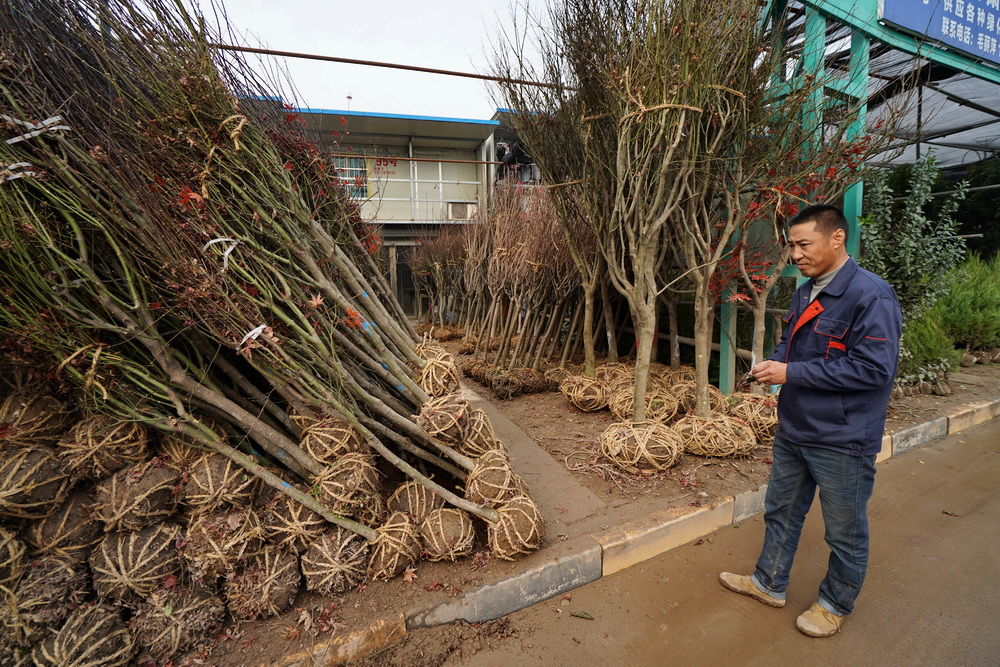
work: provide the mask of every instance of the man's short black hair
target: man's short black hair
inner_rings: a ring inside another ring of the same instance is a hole
[[[838,229],[844,230],[846,240],[849,234],[849,227],[847,219],[839,208],[826,204],[817,204],[805,207],[789,221],[787,225],[789,229],[796,225],[815,221],[817,230],[826,236],[830,236]]]

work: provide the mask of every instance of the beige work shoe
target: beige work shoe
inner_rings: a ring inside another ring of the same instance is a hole
[[[722,572],[719,576],[720,583],[729,590],[745,595],[749,596],[771,607],[780,608],[785,606],[785,600],[773,597],[762,591],[758,588],[749,575],[742,575],[726,572]]]
[[[845,618],[832,613],[815,601],[810,607],[797,618],[796,627],[803,633],[811,637],[828,637],[834,635],[840,630]]]

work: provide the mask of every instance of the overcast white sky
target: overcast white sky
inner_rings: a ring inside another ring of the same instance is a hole
[[[426,2],[387,0],[345,2],[341,0],[223,0],[231,28],[243,37],[244,44],[282,50],[490,74],[493,45],[502,23],[509,22],[512,13],[511,0],[433,0]],[[299,105],[315,108],[480,119],[490,119],[495,109],[492,85],[485,81],[371,67],[286,58],[287,68],[300,94]]]

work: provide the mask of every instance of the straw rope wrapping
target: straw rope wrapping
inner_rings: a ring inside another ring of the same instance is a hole
[[[58,459],[55,451],[49,448],[30,449],[23,449],[0,453],[0,515],[21,518],[43,518],[55,512],[70,491],[71,479]]]
[[[465,497],[472,502],[490,507],[494,507],[518,495],[527,495],[527,490],[523,481],[513,470],[505,452],[500,450],[491,450],[480,457],[466,481],[466,490]]]
[[[473,358],[462,363],[461,367],[462,373],[466,376],[477,380],[480,378],[486,364],[483,361]]]
[[[78,608],[69,617],[57,634],[37,646],[32,654],[35,665],[47,667],[113,667],[128,665],[136,650],[130,634],[119,618],[118,610],[105,605],[95,604]]]
[[[222,625],[226,609],[222,600],[205,587],[181,586],[154,591],[147,602],[138,605],[129,626],[137,643],[159,662],[165,662],[203,643],[209,643]]]
[[[514,369],[512,373],[521,383],[523,393],[536,393],[544,391],[547,386],[547,382],[543,373],[535,369],[526,367]]]
[[[51,515],[39,521],[32,522],[25,534],[27,541],[38,550],[45,553],[61,553],[76,558],[87,558],[91,548],[100,541],[103,532],[101,522],[94,516],[91,497],[81,491],[76,491]]]
[[[683,443],[679,435],[667,426],[658,422],[635,424],[631,422],[619,422],[611,425],[600,436],[601,450],[605,457],[624,470],[635,474],[668,469],[676,464],[684,453]]]
[[[71,415],[66,405],[50,396],[19,393],[15,393],[7,397],[0,405],[0,448],[34,447],[41,445],[50,445],[70,427]]]
[[[463,427],[464,419],[471,408],[468,400],[459,394],[449,394],[426,402],[414,421],[430,435],[449,445],[460,446],[463,439]]]
[[[165,434],[161,438],[158,449],[165,459],[166,464],[178,469],[190,468],[200,457],[207,455],[203,444],[196,443],[188,436],[182,433],[173,432]],[[198,420],[218,436],[217,444],[226,443],[227,436],[223,427],[213,419],[199,415]]]
[[[682,415],[694,411],[697,399],[697,386],[695,380],[680,380],[673,383],[670,387],[669,393],[678,401],[678,413]],[[716,387],[709,385],[708,388],[711,410],[724,412],[726,404],[726,399],[724,394]]]
[[[197,510],[214,510],[225,505],[242,505],[250,501],[257,486],[257,479],[249,474],[239,465],[227,457],[217,453],[204,455],[192,464],[183,500],[185,504]]]
[[[321,463],[331,464],[344,455],[361,451],[363,447],[361,436],[351,425],[342,420],[334,418],[325,418],[321,420],[305,420],[300,444],[306,452]]]
[[[680,435],[686,452],[697,455],[716,457],[736,457],[749,455],[757,445],[756,438],[752,429],[742,421],[726,416],[719,416],[705,418],[689,415],[674,424],[672,428]]]
[[[183,491],[180,475],[177,470],[150,462],[130,466],[119,471],[97,486],[95,512],[98,518],[106,524],[106,530],[128,529],[135,530],[163,521],[176,513]]]
[[[326,530],[328,523],[320,515],[283,493],[276,493],[263,509],[262,514],[265,539],[272,543],[289,549],[297,553],[304,551]]]
[[[353,517],[363,514],[366,508],[377,504],[375,497],[379,495],[379,474],[373,463],[371,455],[361,452],[357,452],[344,455],[327,467],[313,482],[313,489],[316,496],[322,503],[334,511]]]
[[[735,393],[727,397],[727,411],[729,416],[740,419],[749,425],[753,430],[759,445],[770,446],[773,441],[778,422],[777,415],[777,398],[772,395],[763,395],[748,393]]]
[[[523,385],[520,379],[512,372],[506,369],[496,367],[487,372],[486,377],[491,388],[499,399],[504,400],[511,398],[521,393],[523,389]]]
[[[544,534],[544,523],[539,508],[527,495],[519,495],[509,500],[497,509],[500,516],[497,522],[488,525],[488,541],[493,555],[504,560],[513,560],[518,556],[527,554],[540,547]]]
[[[77,424],[59,440],[62,458],[68,470],[76,475],[87,477],[101,478],[119,470],[129,464],[147,459],[148,430],[137,422],[124,422],[101,414],[85,418]]]
[[[27,564],[24,574],[12,591],[13,605],[0,605],[0,626],[13,634],[17,642],[23,645],[34,644],[60,625],[68,613],[88,597],[88,572],[85,564],[62,556],[46,556],[34,560]]]
[[[496,436],[491,423],[485,412],[477,408],[473,408],[469,411],[464,428],[464,439],[457,449],[460,453],[473,459],[477,459],[487,452],[493,450],[504,450],[504,445]]]
[[[181,565],[175,542],[181,529],[174,523],[163,523],[136,531],[126,531],[107,534],[94,550],[90,558],[94,587],[102,599],[127,603],[147,596],[162,585],[162,577],[180,573]]]
[[[391,513],[399,511],[410,515],[415,522],[419,524],[430,512],[444,506],[444,499],[431,491],[415,480],[411,480],[399,486],[387,500],[387,511]]]
[[[475,527],[469,514],[456,508],[438,508],[428,513],[419,526],[426,557],[429,561],[455,561],[459,558],[471,553],[475,537]]]
[[[308,590],[321,594],[342,594],[355,587],[365,578],[370,554],[370,545],[361,536],[340,527],[333,527],[312,543],[301,559],[301,566]]]
[[[232,571],[240,559],[253,555],[262,547],[264,530],[257,512],[248,507],[237,507],[224,512],[196,514],[190,521],[185,534],[185,546],[181,553],[195,579],[209,580]]]
[[[23,558],[27,549],[21,540],[17,538],[14,532],[0,526],[0,586],[6,586],[11,585],[19,579],[24,568]]]
[[[659,389],[655,388],[646,394],[646,417],[648,421],[669,422],[677,415],[679,404],[673,395]],[[612,394],[609,400],[608,407],[613,416],[620,421],[628,421],[632,419],[634,402],[634,387],[624,387]]]
[[[548,389],[551,391],[557,391],[562,381],[571,376],[572,372],[568,369],[560,367],[547,369],[544,373],[544,377],[546,381]]]
[[[266,545],[262,550],[250,558],[234,576],[227,578],[223,585],[224,593],[229,611],[235,620],[249,620],[278,615],[290,608],[298,591],[302,577],[298,565],[298,559],[295,554],[274,545]]]
[[[376,580],[388,580],[399,574],[407,567],[416,562],[420,554],[421,547],[417,528],[407,514],[400,512],[395,512],[390,515],[382,526],[377,529],[378,537],[373,546],[368,571],[371,577]]]
[[[606,408],[608,403],[606,384],[604,380],[577,375],[567,377],[561,382],[559,388],[573,406],[584,412],[594,412]]]
[[[418,377],[418,385],[431,396],[438,397],[459,391],[459,376],[458,369],[450,354],[445,357],[441,357],[428,359],[426,364],[420,371]]]

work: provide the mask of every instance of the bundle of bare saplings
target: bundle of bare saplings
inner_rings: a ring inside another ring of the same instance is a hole
[[[224,619],[253,619],[287,610],[301,589],[339,595],[366,579],[393,578],[420,557],[457,560],[485,539],[494,556],[511,559],[540,547],[543,519],[485,416],[460,395],[453,360],[444,350],[420,342],[382,276],[377,239],[348,197],[331,159],[305,136],[301,121],[240,60],[214,52],[203,20],[171,2],[4,0],[0,14],[0,270],[0,378],[0,664],[122,665],[142,654],[163,662],[198,647]]]

